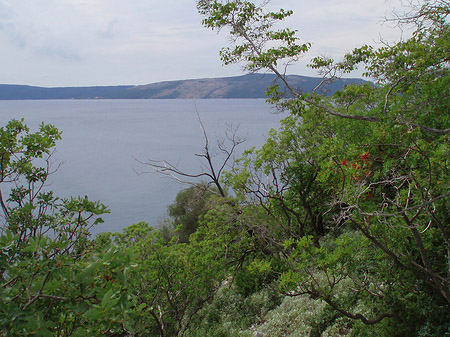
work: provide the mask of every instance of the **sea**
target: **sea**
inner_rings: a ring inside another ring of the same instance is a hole
[[[110,208],[110,213],[102,216],[104,222],[91,230],[93,234],[101,232],[116,232],[134,223],[144,221],[155,227],[159,226],[167,215],[167,206],[173,202],[178,192],[188,186],[155,172],[147,163],[151,160],[165,160],[184,172],[194,174],[201,173],[206,165],[197,154],[203,153],[205,145],[204,129],[207,135],[210,150],[216,167],[222,164],[223,159],[217,146],[218,142],[226,141],[226,130],[235,129],[238,136],[247,140],[237,148],[236,155],[249,148],[263,145],[271,128],[277,128],[280,120],[286,115],[279,113],[263,99],[218,99],[196,100],[183,99],[153,100],[32,100],[0,101],[0,126],[5,126],[10,119],[22,119],[35,132],[42,122],[55,125],[62,133],[62,140],[58,141],[51,160],[56,171],[49,177],[46,187],[60,197],[87,196],[92,200],[99,200]]]

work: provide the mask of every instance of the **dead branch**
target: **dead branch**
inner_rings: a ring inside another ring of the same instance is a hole
[[[205,184],[198,181],[205,177],[207,185],[212,185],[216,186],[218,193],[221,197],[225,197],[226,193],[221,181],[221,175],[226,167],[232,167],[232,162],[234,162],[234,155],[237,147],[247,140],[245,138],[237,136],[239,127],[235,127],[231,124],[227,125],[225,133],[225,139],[218,140],[216,146],[219,154],[225,156],[220,161],[213,160],[217,155],[211,150],[208,134],[201,118],[197,110],[198,121],[203,134],[204,142],[203,152],[193,154],[201,159],[202,163],[201,167],[202,171],[198,173],[189,173],[179,168],[177,164],[171,163],[165,160],[159,160],[149,159],[145,162],[135,158],[138,163],[150,167],[153,171],[136,172],[137,174],[150,173],[159,173],[180,183],[198,187]]]

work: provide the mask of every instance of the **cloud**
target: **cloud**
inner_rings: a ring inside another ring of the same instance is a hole
[[[5,5],[1,3],[0,4],[0,22],[10,19],[12,15],[12,11],[10,7]]]
[[[115,28],[119,22],[119,21],[116,17],[108,22],[106,29],[100,31],[99,36],[102,38],[112,38],[116,36]]]
[[[25,48],[27,45],[27,39],[23,36],[20,33],[17,29],[15,25],[11,23],[7,23],[5,24],[0,24],[0,32],[4,34],[8,39],[11,44],[19,48]]]
[[[11,44],[16,47],[22,49],[28,49],[33,52],[40,55],[67,60],[80,60],[81,58],[78,52],[69,46],[66,41],[61,41],[50,32],[43,27],[25,26],[19,26],[12,24],[8,24],[3,26],[2,30],[8,37]]]
[[[30,16],[31,12],[21,12],[22,7],[10,7],[0,4],[0,33],[7,37],[10,45],[20,49],[26,49],[38,55],[59,59],[68,60],[80,60],[81,58],[78,52],[70,46],[69,41],[66,41],[63,35],[58,34],[59,30],[52,27],[46,24],[46,20],[39,21],[39,15]],[[3,48],[7,50],[7,45]]]
[[[10,43],[14,44],[15,46],[20,48],[24,48],[26,44],[26,40],[20,35],[14,23],[14,12],[11,7],[7,6],[4,4],[0,3],[0,33],[7,37]]]
[[[60,59],[64,60],[75,61],[79,61],[83,59],[77,51],[71,49],[66,46],[60,46],[56,44],[52,44],[52,45],[36,47],[35,50],[38,53],[42,55]]]

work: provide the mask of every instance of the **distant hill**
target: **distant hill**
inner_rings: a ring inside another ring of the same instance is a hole
[[[17,85],[0,84],[0,100],[27,100],[50,99],[197,99],[220,98],[264,98],[266,88],[274,83],[276,76],[271,74],[248,74],[243,76],[218,78],[192,79],[188,80],[168,81],[136,86],[105,86],[83,87],[57,87],[53,88]],[[292,86],[304,92],[310,92],[321,82],[320,78],[309,77],[294,75],[290,75],[286,78]],[[341,79],[326,88],[326,94],[331,94],[348,84],[355,83],[364,83],[362,79]]]

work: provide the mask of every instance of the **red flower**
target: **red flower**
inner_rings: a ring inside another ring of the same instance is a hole
[[[344,158],[341,162],[343,166],[347,166],[347,160],[345,159]]]
[[[369,154],[371,153],[367,152],[363,154],[362,154],[361,158],[363,162],[367,160],[369,156]]]
[[[352,165],[355,170],[357,167],[356,163],[353,163]]]

